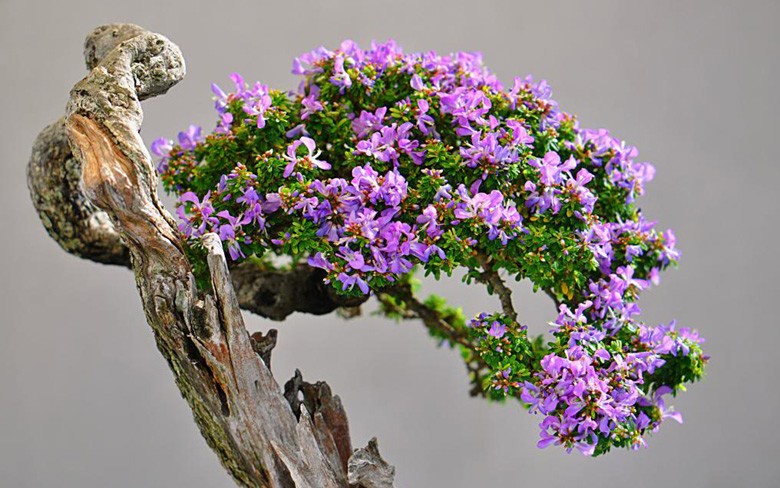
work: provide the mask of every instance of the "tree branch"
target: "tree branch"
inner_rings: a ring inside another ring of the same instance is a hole
[[[485,396],[483,385],[483,380],[489,369],[477,350],[476,345],[468,336],[467,331],[457,327],[448,321],[436,310],[419,301],[408,284],[399,284],[380,291],[376,293],[376,298],[387,311],[396,314],[405,320],[413,320],[420,319],[432,336],[445,339],[452,345],[457,345],[471,352],[466,364],[472,386],[469,392],[470,396]]]
[[[494,293],[498,295],[502,308],[503,313],[513,321],[517,322],[517,313],[514,308],[511,297],[511,290],[505,284],[496,270],[494,270],[491,262],[487,257],[480,253],[476,253],[476,258],[483,270],[480,276],[480,280],[488,286],[488,291],[492,294]]]
[[[387,288],[376,293],[377,300],[384,306],[399,314],[405,319],[420,319],[428,330],[438,336],[442,336],[452,344],[458,344],[472,350],[475,346],[468,340],[466,332],[458,329],[442,318],[439,312],[427,306],[416,298],[408,284],[402,284]],[[400,309],[396,309],[396,301],[400,301],[404,307]]]
[[[34,144],[27,172],[27,180],[33,203],[42,222],[49,235],[67,252],[86,259],[101,263],[129,266],[129,252],[116,231],[107,214],[93,205],[84,195],[80,188],[81,163],[72,156],[65,126],[65,119],[62,118],[44,129],[37,138]]]
[[[324,383],[308,385],[300,379],[292,385],[303,397],[302,408],[284,396],[267,366],[276,336],[249,338],[219,238],[212,233],[203,237],[212,286],[210,290],[198,289],[179,234],[172,219],[157,199],[157,176],[139,132],[143,116],[139,101],[165,92],[185,75],[184,60],[177,46],[164,37],[129,24],[114,24],[98,28],[87,38],[85,54],[90,74],[72,88],[66,119],[47,128],[37,139],[27,176],[32,195],[47,230],[67,252],[104,263],[132,265],[148,323],[204,438],[239,485],[255,487],[345,487],[351,481],[371,488],[374,477],[347,470],[351,448],[346,416],[339,400]],[[65,151],[65,133],[72,147],[72,155]],[[83,194],[76,189],[80,177]],[[42,194],[53,190],[53,198]],[[58,213],[57,205],[67,207]]]
[[[376,438],[372,438],[369,442],[366,448],[357,449],[349,461],[349,482],[353,484],[360,484],[366,488],[394,488],[393,480],[395,472],[395,468],[384,461],[381,457],[378,450],[378,443]]]
[[[353,307],[361,304],[367,300],[368,296],[348,297],[337,294],[333,287],[322,282],[325,275],[323,270],[311,267],[306,264],[301,264],[290,270],[266,270],[259,263],[244,261],[231,266],[231,277],[238,296],[241,308],[267,318],[280,321],[295,312],[323,315],[342,307]]]

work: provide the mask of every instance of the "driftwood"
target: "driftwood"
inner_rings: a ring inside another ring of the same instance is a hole
[[[132,267],[149,325],[204,438],[238,485],[256,487],[393,487],[394,468],[380,458],[375,438],[364,449],[352,450],[345,409],[326,383],[308,384],[296,373],[282,391],[270,372],[270,359],[277,332],[250,336],[245,329],[241,308],[278,321],[295,311],[322,314],[352,304],[330,292],[314,269],[303,267],[286,273],[268,272],[248,263],[229,270],[217,235],[204,235],[212,288],[199,290],[174,221],[157,199],[157,176],[139,132],[142,121],[141,100],[161,94],[183,78],[186,64],[177,46],[163,36],[127,23],[98,27],[85,41],[85,58],[89,74],[72,89],[65,117],[43,130],[36,140],[28,169],[28,183],[33,201],[47,232],[69,253],[98,262]]]

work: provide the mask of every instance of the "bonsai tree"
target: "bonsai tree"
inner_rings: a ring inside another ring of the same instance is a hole
[[[554,444],[595,457],[615,447],[640,448],[666,419],[683,420],[665,401],[702,376],[706,360],[697,331],[674,324],[651,326],[640,321],[639,292],[659,283],[661,272],[679,259],[672,230],[660,231],[642,213],[637,202],[654,173],[652,165],[637,160],[637,150],[603,130],[586,129],[557,105],[546,82],[519,77],[506,87],[482,64],[478,53],[404,53],[394,42],[374,43],[366,50],[348,40],[332,51],[321,47],[293,61],[293,72],[302,78],[296,92],[275,90],[232,73],[230,91],[212,84],[218,123],[211,133],[192,125],[174,141],[160,137],[151,144],[157,171],[139,134],[142,115],[139,101],[164,92],[184,76],[184,61],[177,47],[162,36],[126,23],[98,27],[87,39],[85,51],[90,74],[73,88],[65,117],[41,132],[28,169],[32,196],[46,229],[68,252],[99,262],[130,266],[134,270],[148,322],[204,437],[236,481],[243,486],[392,486],[394,468],[380,458],[375,440],[353,452],[344,408],[325,383],[307,384],[298,372],[281,391],[269,370],[277,333],[246,333],[240,308],[277,321],[295,312],[350,315],[367,300],[376,299],[379,312],[395,320],[420,319],[437,342],[458,349],[466,364],[472,394],[494,401],[514,400],[541,420],[538,447]],[[419,297],[418,272],[442,280],[456,273],[496,298],[494,307],[470,319],[440,296]],[[532,337],[515,308],[507,281],[527,279],[558,307],[548,335]],[[175,220],[156,198],[158,174],[166,190],[178,198]]]

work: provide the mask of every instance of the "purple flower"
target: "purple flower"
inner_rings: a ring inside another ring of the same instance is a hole
[[[332,84],[340,88],[340,93],[344,93],[352,84],[352,81],[349,75],[346,71],[344,67],[345,58],[341,55],[337,55],[334,59],[333,75],[330,79]]]
[[[662,242],[661,250],[659,260],[665,265],[678,260],[680,256],[680,252],[676,248],[676,238],[672,230],[670,229],[663,233],[661,242]]]
[[[245,102],[242,110],[248,115],[256,117],[256,126],[261,129],[265,127],[266,123],[265,114],[268,109],[272,107],[272,100],[268,92],[267,86],[258,84],[251,92],[244,92],[244,98]]]
[[[323,71],[321,65],[324,60],[332,58],[334,53],[321,46],[320,47],[293,60],[293,64],[292,73],[298,75],[308,75],[321,72]]]
[[[416,222],[421,225],[421,229],[425,229],[428,236],[434,238],[438,237],[443,233],[437,221],[438,217],[438,213],[434,205],[428,205],[420,215],[416,217]]]
[[[694,344],[698,345],[704,342],[704,339],[700,337],[697,331],[689,328],[681,328],[676,331],[676,323],[673,319],[667,326],[662,324],[655,327],[648,327],[644,325],[640,325],[639,330],[639,339],[658,354],[666,354],[688,356],[691,352],[691,348]]]
[[[215,102],[215,108],[218,113],[223,114],[226,112],[229,99],[229,97],[217,84],[213,83],[211,85],[211,89],[215,96],[214,98]]]
[[[376,194],[377,197],[383,200],[385,204],[392,207],[397,206],[406,198],[408,185],[405,179],[398,171],[394,169],[386,174],[383,178],[380,186]]]
[[[653,403],[658,410],[660,415],[661,421],[670,418],[681,424],[684,422],[682,416],[679,412],[675,412],[672,407],[666,408],[663,396],[672,392],[672,388],[665,385],[658,388],[654,394],[653,399]]]
[[[360,277],[356,274],[348,275],[343,272],[339,274],[338,278],[342,285],[342,290],[352,289],[356,284],[363,294],[369,294],[370,289],[366,281],[365,281]]]
[[[506,126],[512,130],[512,144],[522,144],[530,147],[534,143],[534,138],[528,133],[527,129],[523,126],[521,122],[512,119],[506,120]]]
[[[626,266],[624,267],[618,267],[616,275],[625,282],[626,289],[632,289],[639,291],[644,289],[649,286],[647,281],[634,278],[634,268],[631,266]]]
[[[234,118],[232,114],[228,112],[226,112],[220,115],[220,119],[216,128],[215,132],[219,134],[227,134],[230,132]]]
[[[582,167],[577,173],[575,178],[568,178],[566,181],[566,190],[571,196],[572,200],[579,202],[587,213],[592,213],[593,211],[596,200],[595,195],[585,186],[594,178],[593,174]]]
[[[358,138],[363,139],[373,132],[378,131],[383,127],[383,121],[387,112],[387,107],[378,107],[374,113],[363,111],[362,110],[360,116],[353,120],[351,125],[354,132]]]
[[[221,211],[216,215],[227,220],[227,223],[220,225],[218,231],[220,239],[228,242],[228,249],[230,257],[234,261],[246,257],[242,250],[237,240],[237,232],[241,230],[242,226],[250,222],[252,220],[243,214],[236,217],[232,216],[228,211]]]
[[[441,248],[434,244],[427,244],[423,242],[410,242],[410,254],[418,258],[422,263],[427,263],[432,255],[437,255],[442,260],[446,259],[446,254]]]
[[[151,153],[155,156],[160,158],[157,168],[158,172],[163,173],[167,172],[169,168],[169,156],[170,152],[173,148],[173,141],[165,138],[156,138],[151,145]]]
[[[516,150],[512,148],[503,146],[499,144],[495,133],[488,133],[481,139],[480,134],[476,132],[471,135],[471,142],[461,147],[460,153],[469,168],[488,166],[493,166],[504,167],[518,160],[518,154]]]
[[[358,272],[368,272],[373,270],[373,267],[366,263],[366,261],[362,253],[357,251],[354,251],[346,247],[341,247],[336,255],[340,258],[344,260],[351,269]]]
[[[422,164],[422,153],[414,150],[419,146],[419,141],[410,137],[410,129],[414,126],[409,121],[400,125],[394,123],[388,126],[382,126],[377,132],[373,132],[368,139],[360,140],[356,146],[356,154],[364,154],[373,157],[382,162],[391,162],[397,166],[400,154],[408,154],[416,164]],[[353,123],[353,130],[361,130],[361,134],[365,132],[365,124],[370,123],[370,117],[364,122]]]
[[[154,156],[161,157],[165,157],[169,154],[173,147],[173,143],[170,139],[162,138],[157,138],[152,142],[151,147],[151,151]]]
[[[184,233],[186,237],[198,237],[204,234],[208,229],[218,225],[219,221],[213,214],[215,212],[210,201],[211,192],[207,192],[201,201],[194,192],[186,192],[179,197],[180,204],[177,208],[176,211],[181,221],[179,225],[179,230]],[[185,207],[185,203],[191,203],[190,209],[191,217],[186,216]]]
[[[203,139],[201,131],[201,127],[196,125],[190,125],[186,132],[179,132],[178,137],[179,146],[184,150],[187,151],[193,150]]]
[[[315,154],[314,152],[316,145],[313,139],[306,137],[302,137],[295,141],[287,147],[287,152],[285,158],[289,161],[284,170],[283,177],[288,178],[293,172],[298,165],[308,169],[315,167],[325,170],[331,169],[330,163],[317,159],[320,154],[318,150]],[[308,153],[302,157],[297,157],[297,149],[302,145],[307,149]]]
[[[498,338],[502,338],[506,332],[506,325],[503,324],[497,321],[492,322],[489,331],[488,329],[488,334],[493,337]]]
[[[319,268],[323,269],[327,271],[332,271],[334,268],[333,264],[328,261],[321,252],[317,252],[314,256],[308,258],[307,262],[310,266]]]
[[[421,77],[417,74],[416,74],[412,76],[412,78],[410,84],[413,89],[417,91],[421,91],[424,89],[424,85]]]
[[[421,99],[417,101],[418,113],[416,126],[425,136],[431,134],[436,138],[440,137],[435,128],[435,122],[432,116],[428,114],[430,106],[426,99]]]
[[[542,185],[551,186],[562,184],[564,175],[571,176],[569,172],[576,167],[576,162],[572,157],[563,163],[556,152],[551,151],[546,153],[542,160],[536,159],[531,159],[528,164],[533,167],[539,169],[540,175],[540,181]]]
[[[309,89],[309,94],[301,100],[301,104],[304,108],[300,115],[302,120],[305,120],[309,118],[311,114],[315,113],[324,109],[324,107],[318,99],[320,91],[319,87],[316,85],[312,85]]]

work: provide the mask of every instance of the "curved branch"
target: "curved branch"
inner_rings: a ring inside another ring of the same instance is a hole
[[[466,362],[466,366],[471,384],[470,397],[487,396],[482,382],[490,369],[477,349],[476,343],[470,340],[466,331],[449,322],[439,311],[430,307],[418,299],[414,294],[409,284],[399,284],[377,292],[376,297],[386,313],[392,314],[405,320],[420,320],[432,336],[445,340],[452,346],[456,345],[466,350],[470,353]]]
[[[380,291],[376,293],[377,300],[391,311],[401,315],[405,319],[420,319],[429,331],[439,337],[443,337],[453,345],[457,344],[474,351],[474,344],[468,340],[466,333],[444,320],[438,312],[418,300],[408,284],[399,284]],[[400,302],[402,309],[395,309],[396,302]]]
[[[34,200],[43,188],[56,188],[57,181],[71,186],[59,190],[59,203],[75,205],[70,217],[53,223],[51,201],[35,202],[48,231],[69,252],[102,262],[132,265],[148,323],[152,327],[159,350],[166,359],[202,433],[227,470],[240,485],[256,487],[346,487],[350,446],[346,416],[339,400],[324,383],[312,386],[298,381],[304,407],[294,411],[271,374],[267,364],[276,336],[250,338],[246,331],[219,237],[212,234],[204,236],[212,290],[198,290],[184,247],[172,219],[157,199],[157,176],[139,133],[142,117],[139,100],[164,93],[185,75],[184,60],[177,46],[164,37],[129,24],[114,24],[96,29],[87,39],[85,53],[91,73],[73,87],[67,109],[67,119],[44,131],[36,143],[29,175]],[[67,165],[71,161],[71,170],[46,182],[41,168]],[[349,480],[370,488],[373,477],[349,471]],[[73,199],[76,177],[79,171],[84,200]],[[63,130],[67,130],[73,157],[67,156],[63,149]],[[93,225],[91,216],[104,214],[103,227]]]
[[[27,181],[34,206],[48,234],[67,252],[83,258],[102,263],[129,266],[129,253],[127,248],[122,242],[107,214],[93,205],[84,195],[80,188],[81,163],[72,156],[65,127],[65,119],[62,118],[44,129],[37,138],[34,144],[27,172]]]
[[[515,311],[511,297],[512,292],[504,283],[488,258],[482,254],[477,253],[476,258],[483,270],[480,276],[480,280],[488,286],[489,293],[498,295],[502,308],[503,313],[513,321],[517,322],[517,312]]]

